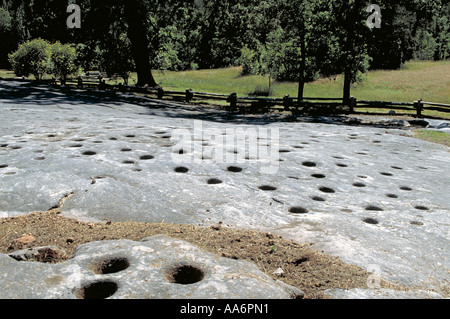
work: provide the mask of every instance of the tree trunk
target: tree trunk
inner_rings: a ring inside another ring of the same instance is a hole
[[[303,27],[301,31],[300,39],[301,43],[301,51],[300,72],[299,76],[298,97],[298,102],[299,104],[303,101],[304,93],[305,78],[306,50],[306,42],[305,44],[306,38],[305,34],[306,32],[305,27],[305,23],[303,20]]]
[[[344,73],[344,83],[343,96],[343,100],[344,104],[348,104],[350,100],[351,79],[351,70],[350,72],[347,68]]]
[[[157,83],[154,79],[149,59],[149,42],[146,34],[145,21],[145,14],[138,4],[139,0],[124,0],[126,18],[128,25],[128,30],[127,34],[131,44],[131,52],[136,65],[137,76],[138,78],[137,86],[143,86],[156,87]]]

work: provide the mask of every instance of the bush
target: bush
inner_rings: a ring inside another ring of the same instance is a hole
[[[38,38],[24,43],[20,45],[17,51],[9,55],[9,62],[11,63],[14,73],[18,76],[23,76],[28,77],[31,73],[38,80],[42,79],[43,75],[49,71],[51,54],[51,46],[48,41]]]
[[[241,51],[241,55],[239,59],[238,58],[238,62],[242,67],[241,76],[257,74],[258,72],[259,67],[258,58],[255,52],[247,47],[248,46],[244,46]]]
[[[55,77],[60,78],[63,83],[65,83],[67,79],[67,76],[77,73],[78,69],[76,65],[76,61],[77,57],[76,49],[70,45],[66,44],[62,44],[59,42],[57,42],[51,46],[51,72]]]

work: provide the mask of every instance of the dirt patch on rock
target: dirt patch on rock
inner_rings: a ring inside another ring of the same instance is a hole
[[[146,237],[161,234],[189,242],[206,251],[211,252],[223,257],[249,261],[254,263],[264,272],[276,279],[297,287],[304,291],[306,299],[319,299],[330,298],[323,291],[334,288],[348,289],[355,288],[367,288],[367,283],[370,273],[356,266],[347,264],[337,258],[312,249],[310,243],[300,244],[274,234],[249,230],[232,228],[222,224],[209,227],[186,225],[127,222],[89,223],[65,217],[57,208],[46,212],[41,212],[23,216],[0,219],[0,253],[9,253],[21,249],[51,245],[64,249],[68,253],[64,257],[52,262],[61,262],[71,257],[78,245],[94,241],[124,239],[134,240],[138,241]],[[22,243],[16,239],[25,235],[33,236],[35,240],[31,243]],[[394,289],[405,289],[382,280],[380,287]]]

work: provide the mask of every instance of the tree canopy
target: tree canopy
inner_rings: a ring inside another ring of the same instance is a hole
[[[425,1],[421,0],[377,0],[381,13],[381,28],[369,28],[366,21],[370,14],[366,10],[371,1],[349,0],[232,0],[224,1],[202,0],[67,0],[0,0],[0,34],[2,45],[0,51],[0,68],[10,68],[8,55],[17,49],[19,45],[33,39],[40,38],[53,43],[72,44],[77,50],[77,63],[84,69],[99,69],[110,74],[118,74],[127,80],[130,71],[138,72],[138,85],[156,86],[151,69],[183,70],[202,68],[217,68],[242,65],[244,73],[264,74],[281,81],[286,80],[299,82],[299,97],[303,96],[303,84],[320,76],[343,74],[345,78],[344,100],[349,97],[349,85],[359,79],[360,75],[370,69],[396,69],[409,59],[430,59],[441,60],[450,58],[450,0]],[[67,6],[75,2],[81,9],[82,25],[80,29],[71,29],[66,26]]]

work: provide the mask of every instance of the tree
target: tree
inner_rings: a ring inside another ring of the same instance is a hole
[[[126,85],[128,85],[128,80],[130,76],[131,71],[135,69],[135,65],[131,55],[131,47],[130,42],[126,35],[127,34],[122,33],[116,37],[112,37],[109,42],[108,40],[109,45],[102,50],[99,54],[100,61],[99,65],[101,70],[106,72],[109,77],[113,76],[117,74],[122,77]]]
[[[365,2],[354,0],[344,0],[346,1],[333,0],[330,14],[334,36],[333,41],[335,43],[330,43],[329,48],[333,50],[332,63],[331,67],[326,72],[344,75],[343,99],[346,104],[350,101],[350,95],[351,85],[359,80],[361,75],[369,70],[370,58],[367,51],[367,33],[371,31],[367,26],[367,14],[366,10],[367,6]]]
[[[51,46],[49,42],[40,38],[34,40],[28,41],[20,45],[17,51],[9,55],[9,60],[13,68],[14,72],[17,76],[23,76],[27,77],[32,73],[37,80],[41,80],[44,74],[48,72],[50,67],[51,51]]]
[[[76,64],[77,55],[75,47],[71,45],[66,44],[62,44],[59,42],[55,42],[51,47],[51,73],[60,78],[62,83],[66,82],[68,75],[71,75],[77,73],[78,67]]]

